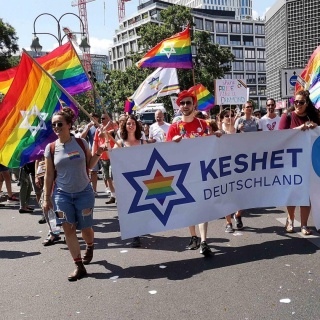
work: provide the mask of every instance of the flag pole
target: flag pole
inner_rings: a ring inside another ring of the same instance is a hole
[[[60,85],[54,77],[44,69],[23,47],[23,52],[45,73],[58,87],[69,99],[72,103],[86,115],[88,116],[91,121],[92,121],[101,128],[103,128],[103,126],[90,115],[65,89]],[[106,133],[107,134],[109,139],[113,139],[111,140],[119,147],[121,147],[110,134],[109,134],[107,130]]]
[[[102,101],[100,96],[96,90],[95,86],[92,80],[87,71],[84,67],[78,54],[74,47],[73,43],[69,40],[71,39],[68,40],[73,48],[74,51],[77,56],[79,61],[82,66],[83,69],[87,76],[92,86],[92,89],[94,93],[94,97],[96,95],[98,98],[104,112],[106,114],[109,121],[111,120],[108,113],[107,112],[103,106]],[[91,71],[92,73],[92,70]]]

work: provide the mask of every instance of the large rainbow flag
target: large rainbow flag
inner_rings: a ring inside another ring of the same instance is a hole
[[[306,66],[299,77],[303,80],[297,81],[295,87],[295,92],[302,90],[309,90],[310,94],[310,99],[319,110],[320,106],[320,46],[318,46],[311,56]]]
[[[44,56],[37,58],[36,59],[39,64],[54,77],[67,92],[72,95],[84,92],[93,88],[71,43],[68,42]],[[0,91],[2,94],[6,94],[15,76],[17,69],[17,67],[0,72]]]
[[[193,68],[191,49],[191,45],[190,30],[188,25],[185,30],[166,39],[161,42],[154,47],[148,52],[145,55],[141,60],[136,63],[137,67],[149,67],[154,68],[158,67],[169,68],[180,68],[189,69]]]
[[[53,113],[61,108],[61,103],[59,99],[74,109],[78,116],[78,110],[50,77],[25,53],[23,54],[15,76],[9,90],[0,105],[0,163],[8,167],[13,168],[22,166],[27,163],[38,159],[43,155],[45,147],[48,143],[57,139],[57,137],[53,131],[51,125],[51,118]]]
[[[188,91],[193,93],[194,94],[196,93],[197,100],[198,102],[198,107],[197,105],[198,110],[202,111],[206,111],[214,107],[214,97],[208,90],[208,89],[201,84],[198,84],[198,85],[191,87]]]

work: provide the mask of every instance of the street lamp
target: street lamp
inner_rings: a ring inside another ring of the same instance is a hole
[[[58,19],[53,15],[49,13],[42,13],[35,18],[33,25],[34,31],[33,33],[34,37],[31,44],[30,48],[34,51],[39,53],[42,49],[42,47],[39,42],[38,34],[45,34],[53,36],[57,41],[60,47],[61,44],[62,46],[62,42],[65,36],[69,36],[73,34],[80,34],[82,35],[81,40],[81,42],[79,46],[82,51],[86,53],[88,53],[90,49],[90,44],[89,46],[87,37],[83,31],[84,29],[84,24],[80,17],[77,15],[73,13],[66,13],[64,14]],[[53,18],[54,18],[57,23],[57,36],[51,33],[45,32],[36,32],[35,27],[36,22],[39,17],[45,15],[47,15],[52,17]],[[72,15],[78,18],[81,24],[81,28],[82,32],[67,32],[63,37],[61,34],[61,27],[60,22],[62,18],[67,15]]]

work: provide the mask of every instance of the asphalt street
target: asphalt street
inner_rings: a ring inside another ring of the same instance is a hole
[[[66,319],[155,320],[262,319],[319,319],[320,285],[319,251],[320,237],[309,220],[315,235],[307,238],[302,236],[297,226],[296,233],[290,234],[284,232],[285,210],[279,207],[249,209],[244,212],[244,229],[232,234],[224,233],[225,222],[223,218],[209,223],[208,242],[214,253],[213,257],[205,258],[196,251],[186,251],[185,247],[189,240],[189,231],[184,229],[144,236],[141,248],[131,248],[129,240],[121,240],[116,205],[104,205],[107,198],[101,181],[99,181],[99,193],[94,211],[95,248],[93,262],[87,266],[88,277],[76,282],[68,282],[67,276],[75,268],[63,239],[53,246],[45,247],[41,244],[48,232],[48,226],[37,224],[41,214],[40,208],[32,214],[20,214],[17,206],[0,206],[0,264],[1,276],[0,319]],[[81,240],[82,250],[86,246]]]

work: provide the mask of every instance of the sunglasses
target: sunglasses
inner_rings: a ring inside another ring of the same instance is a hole
[[[52,125],[52,127],[62,127],[63,125],[63,123],[61,122],[53,122]]]
[[[223,116],[226,118],[229,118],[230,116],[228,115]],[[231,115],[231,118],[234,118],[236,116],[232,115]]]
[[[101,118],[101,120],[105,120],[107,118]]]
[[[274,104],[267,104],[267,107],[274,107],[276,105]]]
[[[180,104],[180,105],[184,106],[182,105],[190,105],[193,103],[190,101],[181,101]]]
[[[307,102],[304,100],[295,100],[294,103],[296,105],[303,105]]]

